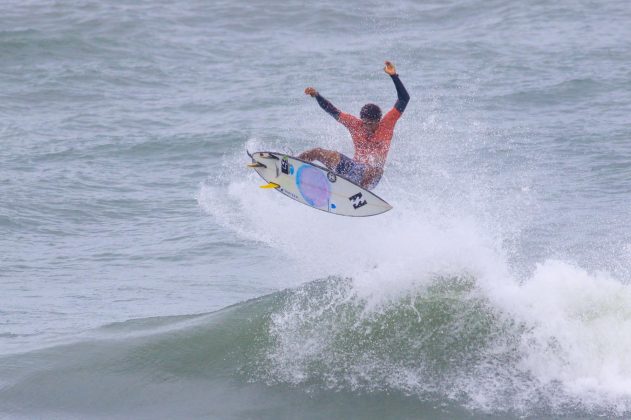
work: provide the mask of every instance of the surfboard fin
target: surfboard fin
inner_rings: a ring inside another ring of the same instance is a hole
[[[260,188],[267,189],[274,189],[280,187],[280,185],[272,182],[269,182],[268,184],[260,186]]]
[[[252,168],[262,167],[267,168],[267,165],[263,164],[259,162],[254,162],[249,164],[248,163],[247,167]]]

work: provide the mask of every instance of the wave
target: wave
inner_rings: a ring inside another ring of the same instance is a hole
[[[631,410],[631,365],[626,353],[631,341],[631,290],[620,282],[552,260],[540,266],[530,282],[491,292],[473,276],[434,276],[421,281],[397,297],[376,302],[364,296],[356,279],[333,277],[312,282],[203,315],[135,320],[102,327],[80,342],[0,359],[0,376],[6,381],[0,389],[0,399],[10,414],[32,415],[54,411],[78,415],[95,412],[113,417],[135,413],[141,416],[205,412],[225,398],[224,411],[232,416],[260,408],[257,402],[236,404],[242,393],[256,395],[255,400],[268,399],[277,418],[289,400],[316,398],[328,402],[316,410],[334,410],[341,396],[348,407],[366,399],[397,403],[397,410],[429,409],[426,404],[443,405],[436,415],[462,412],[510,415],[628,415]],[[183,401],[191,404],[191,412],[183,410]]]
[[[298,286],[279,295],[280,306],[270,312],[261,337],[261,349],[247,366],[248,380],[273,386],[291,386],[307,392],[333,392],[357,395],[398,395],[418,402],[441,401],[475,412],[506,415],[628,415],[631,408],[631,361],[625,354],[631,343],[631,291],[628,280],[595,269],[588,271],[576,263],[554,259],[534,260],[524,249],[522,232],[529,229],[537,202],[527,183],[531,174],[518,164],[504,177],[517,181],[497,187],[494,170],[476,167],[475,159],[466,160],[466,154],[479,155],[478,146],[466,143],[462,149],[449,152],[431,144],[419,157],[418,145],[407,142],[410,133],[403,130],[399,153],[405,161],[392,160],[389,172],[402,181],[390,184],[387,177],[380,187],[396,210],[375,220],[351,220],[313,212],[286,199],[255,188],[256,179],[245,174],[237,156],[227,156],[223,173],[201,186],[197,201],[218,224],[249,241],[257,241],[270,249],[270,255],[300,272],[293,280],[275,272],[279,284]],[[429,121],[422,134],[457,136],[459,131]],[[253,139],[247,146],[252,151],[261,146]],[[219,179],[238,179],[222,187]],[[328,279],[305,283],[305,279]]]
[[[280,311],[271,315],[270,333],[273,345],[266,354],[263,376],[269,383],[286,383],[308,387],[365,392],[399,392],[424,400],[451,400],[472,409],[486,412],[543,413],[567,413],[569,407],[585,412],[624,413],[631,408],[630,366],[626,353],[631,335],[624,333],[631,325],[631,290],[617,281],[598,275],[594,276],[564,263],[551,261],[539,267],[532,280],[522,285],[494,291],[495,297],[472,277],[435,277],[424,286],[411,289],[404,295],[376,306],[359,296],[351,280],[312,283],[291,294]]]

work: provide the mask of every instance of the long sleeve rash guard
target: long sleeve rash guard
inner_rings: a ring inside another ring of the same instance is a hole
[[[395,125],[405,109],[409,101],[410,97],[407,91],[397,75],[391,76],[396,88],[398,98],[393,108],[381,119],[377,128],[372,134],[368,133],[364,128],[364,124],[362,120],[349,114],[342,112],[321,95],[317,94],[316,97],[319,105],[329,114],[345,126],[350,132],[355,148],[354,161],[367,164],[373,166],[384,167],[393,134]]]
[[[410,97],[406,89],[397,74],[391,76],[396,89],[398,98],[396,102],[394,107],[401,113],[403,113],[409,101]],[[329,101],[318,93],[316,96],[316,99],[321,108],[327,112],[330,115],[336,119],[340,119],[339,118],[341,111],[337,108]]]

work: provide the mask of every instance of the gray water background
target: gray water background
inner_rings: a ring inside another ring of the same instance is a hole
[[[205,313],[288,287],[340,274],[325,267],[307,269],[277,246],[267,230],[248,237],[250,227],[276,217],[276,205],[308,224],[310,209],[267,194],[257,212],[248,201],[235,204],[225,198],[227,210],[204,204],[210,197],[239,194],[259,197],[258,181],[246,169],[245,145],[294,151],[321,145],[352,153],[347,134],[301,92],[312,84],[342,109],[355,114],[369,100],[388,108],[395,100],[394,88],[381,69],[384,58],[394,61],[412,99],[396,130],[384,181],[376,191],[394,205],[393,218],[419,207],[419,214],[448,213],[469,218],[490,238],[518,282],[527,282],[538,264],[552,258],[592,272],[604,271],[626,286],[631,276],[631,7],[627,1],[527,2],[492,1],[436,2],[171,2],[9,1],[0,5],[0,341],[0,354],[14,354],[79,337],[102,325],[138,318]],[[325,242],[327,224],[326,220],[317,224],[317,239]]]

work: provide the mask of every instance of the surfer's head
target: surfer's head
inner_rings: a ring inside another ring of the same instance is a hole
[[[379,122],[382,116],[381,109],[377,105],[369,103],[363,106],[360,112],[360,118],[366,123],[372,123]]]
[[[377,105],[373,104],[367,104],[362,107],[360,113],[360,117],[363,123],[365,130],[369,133],[374,133],[377,129],[382,116],[381,110]]]

